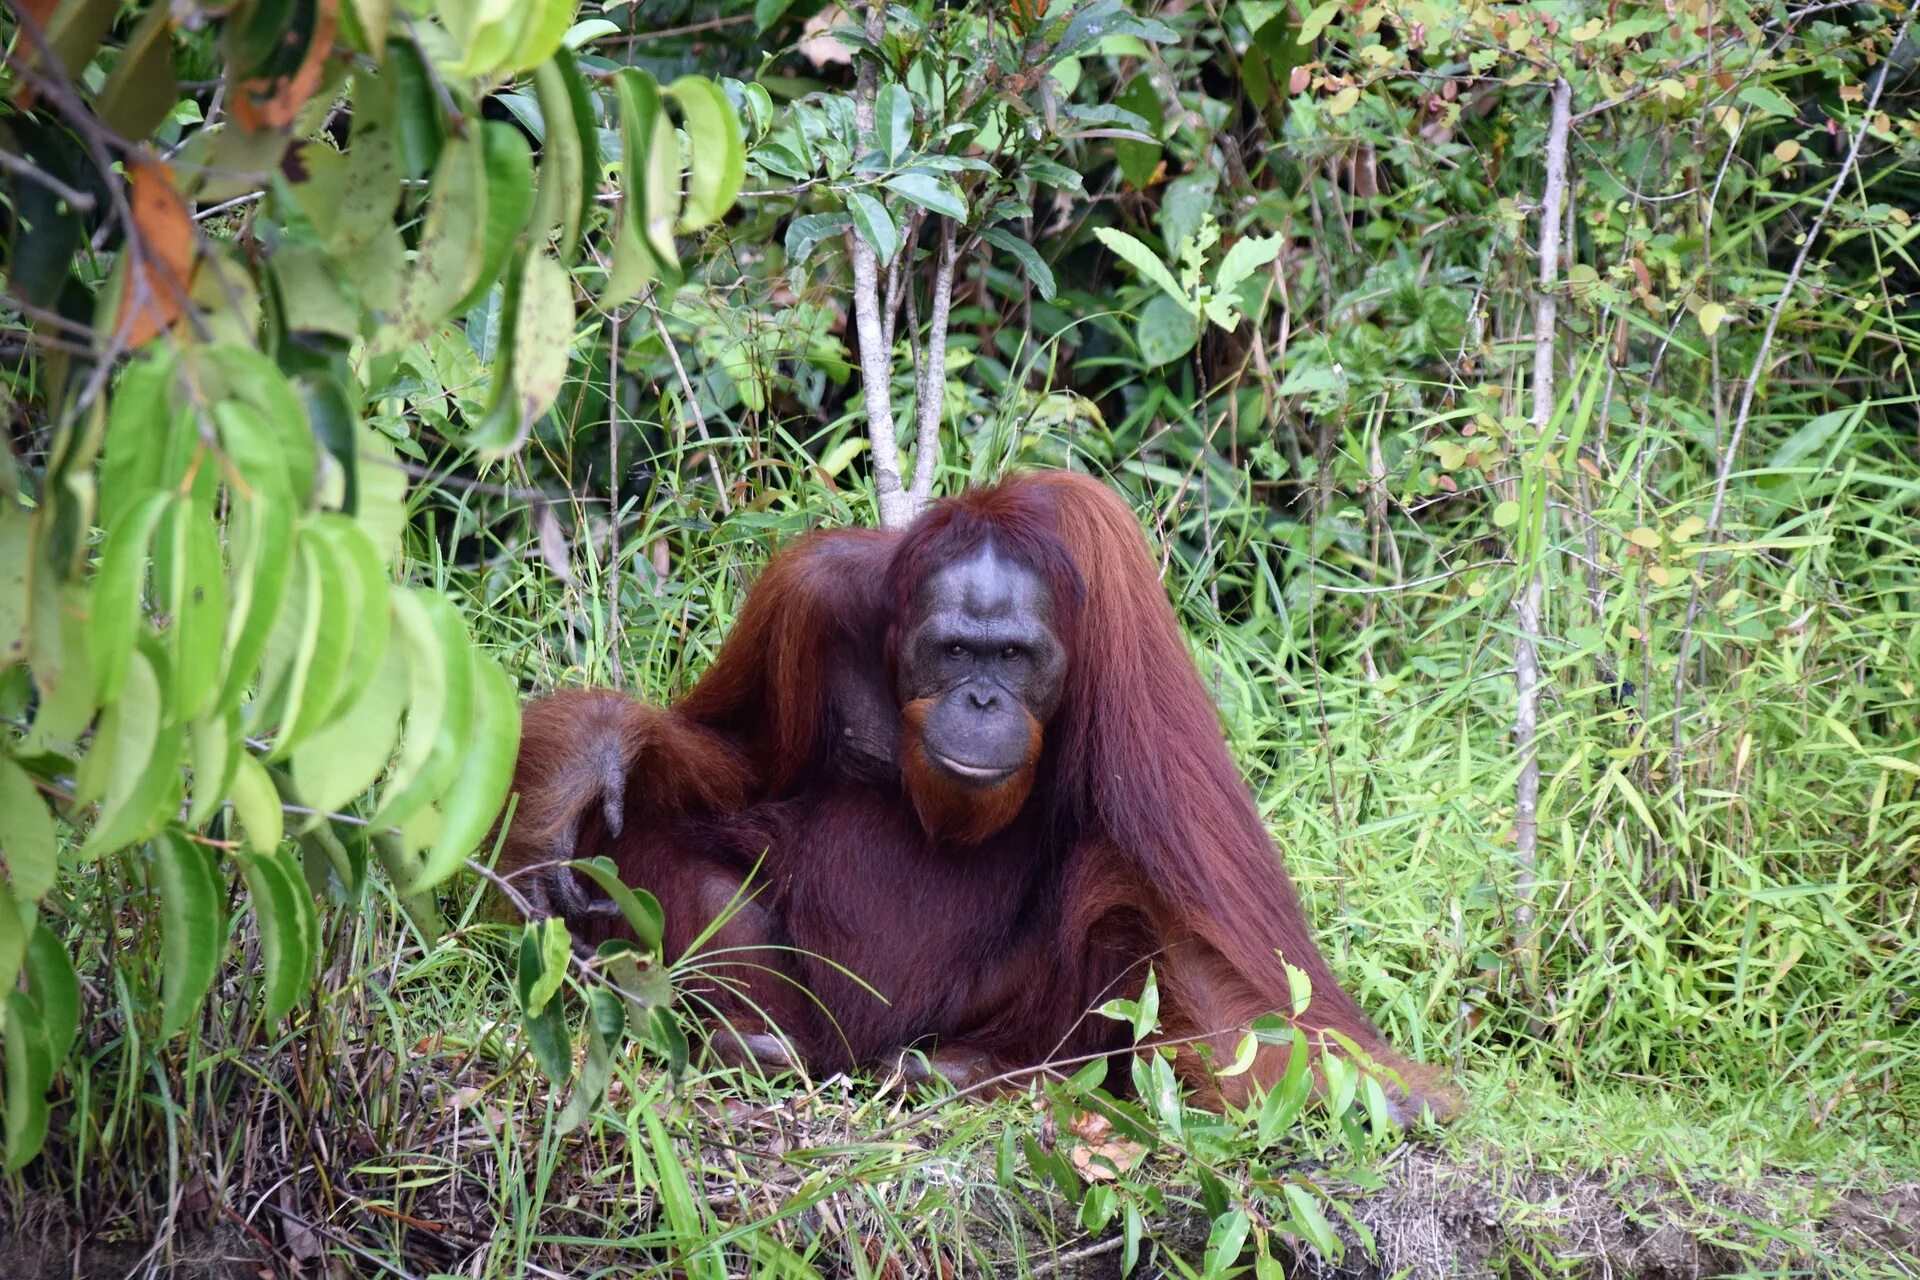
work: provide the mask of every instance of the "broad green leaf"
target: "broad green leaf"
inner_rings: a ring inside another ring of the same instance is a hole
[[[116,529],[136,502],[155,490],[167,487],[174,480],[162,474],[162,464],[167,452],[164,443],[176,414],[170,399],[178,369],[171,352],[155,346],[132,361],[120,375],[111,396],[100,470],[98,516],[102,529]]]
[[[881,265],[889,264],[899,247],[899,234],[891,217],[880,200],[864,192],[856,191],[847,196],[847,208],[858,234],[875,253]]]
[[[528,253],[515,313],[512,373],[517,442],[552,407],[564,384],[575,336],[575,319],[572,278],[564,267],[541,251]]]
[[[499,282],[534,206],[534,179],[531,147],[519,129],[503,121],[487,121],[482,135],[484,164],[487,187],[486,210],[487,219],[480,271],[470,291],[451,309],[457,314],[475,306]]]
[[[888,178],[883,184],[912,203],[930,211],[958,220],[965,220],[968,207],[959,192],[950,185],[928,174],[917,172],[907,172]]]
[[[1159,170],[1163,154],[1162,144],[1122,139],[1114,142],[1116,163],[1126,181],[1137,190],[1144,190],[1154,179]],[[1114,99],[1114,104],[1141,118],[1153,135],[1158,136],[1164,121],[1164,109],[1159,92],[1149,75],[1143,72],[1134,76]]]
[[[106,710],[90,750],[81,765],[77,789],[81,799],[100,798],[100,812],[82,847],[81,857],[92,858],[143,839],[176,814],[184,791],[180,763],[181,726],[165,723],[159,680],[145,650],[132,653],[122,696]]]
[[[1231,294],[1258,269],[1271,263],[1279,255],[1282,245],[1280,236],[1244,236],[1228,250],[1219,267],[1213,283],[1216,293]]]
[[[357,428],[359,444],[359,482],[354,517],[367,533],[383,566],[393,566],[398,559],[408,520],[406,505],[407,475],[400,467],[393,442],[369,423],[363,422]]]
[[[518,44],[509,57],[505,69],[515,73],[525,73],[547,62],[561,47],[573,22],[576,5],[574,0],[524,0],[527,14]]]
[[[1021,263],[1034,287],[1043,300],[1050,301],[1054,298],[1056,289],[1055,279],[1051,269],[1032,244],[1016,235],[1004,226],[987,227],[982,233],[984,239],[1011,254]]]
[[[327,543],[348,588],[345,596],[350,601],[353,626],[347,648],[348,666],[333,697],[327,719],[344,712],[373,680],[389,647],[391,616],[387,570],[371,538],[357,521],[336,513],[323,513],[313,520],[307,532]],[[347,621],[330,617],[330,623]]]
[[[624,150],[623,180],[628,198],[627,217],[638,220],[639,229],[662,263],[677,264],[673,235],[674,225],[680,209],[680,151],[677,136],[665,111],[657,83],[646,72],[626,67],[615,75]],[[637,191],[639,199],[636,205],[632,199]]]
[[[1165,264],[1143,243],[1126,232],[1104,227],[1095,229],[1095,237],[1113,252],[1190,313],[1197,314],[1197,307],[1177,282]]]
[[[255,677],[287,597],[294,570],[293,513],[289,502],[271,493],[251,501],[235,501],[231,508],[227,525],[234,568],[233,587],[225,641],[226,678],[214,709],[223,714],[237,710]]]
[[[229,793],[240,755],[245,753],[238,713],[207,715],[194,721],[188,731],[189,762],[192,770],[191,802],[184,821],[189,828],[203,827],[218,811]]]
[[[745,150],[740,125],[730,101],[718,85],[702,76],[682,76],[668,88],[681,107],[684,126],[690,142],[690,168],[685,205],[680,218],[680,229],[693,231],[719,221],[734,204],[745,179]]]
[[[583,211],[583,196],[588,184],[587,159],[578,130],[572,126],[573,101],[560,60],[554,58],[540,65],[534,72],[537,101],[548,126],[542,144],[535,203],[530,221],[538,243],[557,233],[561,258],[570,259],[579,241]]]
[[[280,797],[267,768],[253,755],[242,750],[238,755],[230,786],[230,794],[235,816],[243,829],[245,846],[255,852],[268,853],[278,848],[284,838],[284,811]]]
[[[434,593],[396,590],[391,597],[398,629],[395,640],[405,646],[409,659],[411,695],[399,755],[372,821],[375,828],[401,824],[439,798],[457,774],[470,743],[468,737],[473,715],[473,666],[464,627],[454,606]]]
[[[804,264],[821,241],[840,234],[852,225],[850,217],[841,213],[800,215],[789,222],[785,237],[784,245],[789,267],[797,267]]]
[[[49,1113],[45,1095],[52,1082],[53,1061],[42,1017],[24,992],[13,991],[11,975],[5,987],[6,995],[4,1050],[6,1084],[4,1110],[6,1148],[3,1169],[8,1175],[19,1171],[39,1153],[48,1131]],[[11,911],[12,904],[0,900],[0,911]]]
[[[416,254],[403,282],[389,346],[398,346],[425,340],[451,313],[479,279],[486,250],[489,213],[486,159],[481,143],[471,138],[450,137],[443,147],[430,186],[431,193]]]
[[[575,860],[568,865],[590,879],[615,903],[642,949],[651,952],[659,952],[664,934],[664,915],[660,904],[649,891],[630,887],[623,881],[611,860],[602,858]]]
[[[407,705],[409,686],[409,664],[403,645],[389,643],[371,682],[345,712],[313,735],[292,754],[292,771],[301,801],[321,814],[338,811],[372,785],[386,767],[399,740],[401,716]],[[311,822],[323,821],[317,815]]]
[[[34,908],[55,882],[58,870],[58,846],[52,816],[28,774],[11,760],[0,755],[0,856],[4,856],[5,875],[21,908]]]
[[[164,603],[172,619],[166,636],[170,668],[169,717],[177,721],[196,720],[215,698],[221,687],[222,632],[227,621],[227,580],[212,512],[187,495],[179,495],[170,506],[156,543],[156,554],[167,557],[168,598]]]
[[[1828,448],[1837,432],[1843,442],[1865,418],[1869,405],[1863,401],[1849,407],[1824,413],[1807,420],[1778,446],[1766,464],[1768,470],[1787,470],[1795,467],[1811,456]]]
[[[280,449],[292,497],[303,508],[312,498],[319,465],[319,454],[305,406],[286,375],[269,358],[249,348],[224,345],[206,348],[206,356],[228,396],[252,407]],[[218,402],[217,387],[209,393]]]
[[[284,1017],[310,985],[318,939],[317,914],[300,866],[284,850],[244,854],[238,859],[251,897],[260,934],[264,984],[263,1015],[271,1024]]]
[[[75,582],[61,586],[50,607],[43,602],[35,612],[36,651],[30,660],[39,700],[28,729],[16,750],[23,756],[44,753],[77,756],[76,744],[92,722],[97,707],[88,633],[87,601],[89,584]],[[43,645],[52,652],[44,656],[38,649]]]
[[[525,924],[518,952],[516,987],[523,1012],[530,1016],[538,1016],[563,986],[572,953],[571,938],[564,921],[555,916]]]
[[[1303,1187],[1293,1182],[1283,1182],[1282,1189],[1292,1214],[1288,1227],[1307,1241],[1324,1259],[1333,1260],[1340,1256],[1340,1244],[1320,1206]]]
[[[1204,1255],[1201,1274],[1204,1280],[1214,1280],[1236,1272],[1238,1261],[1251,1227],[1251,1220],[1244,1209],[1234,1208],[1214,1220]]]
[[[875,144],[887,165],[897,165],[904,159],[911,146],[913,111],[911,95],[903,86],[890,81],[879,89],[875,102]]]
[[[473,715],[460,772],[437,803],[443,817],[438,836],[412,889],[416,892],[430,888],[458,871],[494,823],[507,796],[519,744],[520,718],[517,689],[510,677],[490,658],[471,656]]]
[[[1182,306],[1176,299],[1163,294],[1157,294],[1148,299],[1140,312],[1137,328],[1137,338],[1142,359],[1152,366],[1165,366],[1187,355],[1193,348],[1199,337],[1200,326],[1194,314]]]
[[[286,595],[274,620],[262,666],[259,696],[248,705],[248,729],[256,735],[276,737],[276,747],[283,747],[308,691],[308,678],[321,647],[321,631],[329,608],[342,588],[336,564],[304,530],[294,541],[291,574]],[[321,674],[337,673],[342,645],[329,643]]]
[[[620,111],[624,193],[615,241],[615,257],[601,301],[603,309],[631,299],[649,280],[676,280],[679,268],[672,232],[680,201],[678,141],[661,105],[657,85],[647,73],[628,67],[615,76],[614,85]]]
[[[377,63],[384,57],[394,0],[349,0],[348,7],[363,39],[359,48]]]
[[[170,494],[155,490],[134,501],[120,521],[108,530],[93,584],[89,632],[89,651],[95,677],[96,695],[102,704],[111,704],[120,696],[136,641],[143,630],[143,600],[149,549],[155,528],[170,502]]]
[[[52,1065],[57,1068],[64,1063],[77,1036],[81,1004],[79,984],[66,945],[43,921],[35,925],[27,946],[25,969],[29,997],[39,1012],[47,1039]]]
[[[172,111],[179,96],[173,66],[173,13],[170,5],[156,5],[149,9],[127,40],[95,102],[95,113],[119,137],[137,141],[146,138]]]
[[[34,562],[33,515],[9,497],[0,494],[0,673],[26,659],[31,625],[32,567]]]
[[[190,1024],[213,983],[226,948],[225,885],[215,869],[213,851],[173,832],[164,832],[152,843],[154,882],[161,909],[162,996],[160,1037],[165,1040]]]

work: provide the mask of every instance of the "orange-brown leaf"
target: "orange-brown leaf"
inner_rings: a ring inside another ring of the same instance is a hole
[[[270,76],[248,80],[239,85],[229,104],[230,113],[237,126],[249,132],[287,128],[320,85],[326,60],[332,51],[337,27],[338,0],[318,0],[313,27],[300,62],[290,76]],[[300,40],[299,31],[288,31],[284,37],[289,44]]]
[[[132,161],[129,203],[134,225],[126,246],[130,265],[125,277],[116,328],[129,346],[139,346],[161,333],[182,315],[192,268],[194,247],[194,223],[186,203],[175,188],[171,167],[157,160],[143,158]]]

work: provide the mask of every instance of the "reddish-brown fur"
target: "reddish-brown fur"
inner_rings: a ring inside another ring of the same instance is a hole
[[[936,1049],[935,1064],[968,1063],[969,1071],[1030,1066],[1064,1055],[1125,1048],[1125,1030],[1088,1010],[1138,986],[1146,962],[1160,975],[1164,1035],[1201,1038],[1223,1062],[1252,1018],[1290,1007],[1289,963],[1312,979],[1312,1004],[1296,1023],[1314,1041],[1357,1050],[1402,1077],[1407,1102],[1451,1114],[1456,1096],[1428,1070],[1399,1057],[1334,978],[1232,757],[1131,511],[1100,483],[1072,473],[1032,473],[939,503],[902,536],[850,529],[812,534],[774,556],[707,675],[670,710],[649,708],[609,692],[558,693],[528,706],[506,867],[604,852],[667,907],[670,953],[686,948],[758,863],[747,905],[717,940],[715,1011],[740,1023],[774,1022],[816,1070],[878,1062],[909,1045]],[[1044,727],[1035,721],[1036,761],[1023,775],[985,794],[946,785],[918,752],[915,706],[900,708],[892,690],[896,630],[927,575],[988,543],[1048,584],[1069,661],[1060,707]],[[1248,1074],[1215,1081],[1190,1048],[1178,1063],[1204,1099],[1244,1099],[1249,1081],[1277,1078],[1289,1050],[1264,1048]],[[610,777],[627,781],[619,837],[600,810]]]

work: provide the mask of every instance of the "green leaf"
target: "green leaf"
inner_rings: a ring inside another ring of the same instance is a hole
[[[227,396],[251,407],[270,433],[282,456],[293,501],[303,508],[312,498],[319,465],[318,449],[305,406],[284,373],[261,353],[247,348],[218,346],[207,348],[205,353]],[[216,401],[222,398],[215,387],[209,397]]]
[[[755,0],[753,14],[756,34],[764,33],[789,10],[796,0]]]
[[[575,316],[572,278],[564,266],[540,251],[528,253],[516,313],[512,370],[519,438],[523,436],[554,405],[564,384],[575,337]]]
[[[525,1017],[524,1023],[531,1052],[549,1081],[558,1084],[567,1079],[572,1067],[570,1036],[560,1005],[556,1002],[550,1002],[539,1015]]]
[[[102,704],[112,704],[120,695],[136,640],[142,632],[142,609],[149,548],[155,527],[171,501],[167,492],[150,492],[132,504],[121,520],[107,531],[93,587],[90,611],[89,648],[95,679],[96,695]]]
[[[1159,997],[1155,973],[1149,969],[1142,992],[1136,1003],[1136,1010],[1132,1023],[1134,1042],[1141,1043],[1158,1027]]]
[[[92,746],[81,766],[78,788],[81,798],[99,797],[100,812],[81,849],[82,858],[93,858],[143,839],[176,813],[184,791],[179,756],[183,729],[177,724],[165,724],[159,681],[145,651],[131,654],[123,695],[105,711]]]
[[[411,890],[416,892],[431,888],[457,871],[493,825],[507,796],[519,744],[520,718],[517,687],[492,659],[475,655],[470,659],[473,712],[460,771],[437,804],[443,816],[438,835]]]
[[[216,871],[212,851],[173,832],[162,833],[152,844],[154,881],[161,912],[162,993],[160,1037],[165,1040],[189,1025],[211,988],[225,950],[226,937],[224,884]]]
[[[844,213],[804,214],[789,222],[785,237],[785,250],[789,268],[803,265],[821,241],[840,234],[853,224],[851,218]]]
[[[1281,5],[1267,21],[1254,33],[1242,65],[1248,97],[1259,111],[1279,110],[1279,105],[1289,96],[1292,71],[1311,54],[1295,37],[1294,15],[1291,5]]]
[[[95,113],[117,136],[132,141],[143,140],[170,115],[179,96],[173,67],[172,14],[171,5],[156,5],[149,9],[128,39],[95,102]]]
[[[690,142],[690,168],[686,202],[679,221],[682,230],[693,231],[719,221],[733,205],[745,181],[745,149],[740,124],[730,101],[717,83],[700,76],[682,76],[668,89],[681,106],[683,123]]]
[[[887,179],[884,185],[918,206],[960,221],[966,219],[967,204],[957,190],[928,174],[917,172],[906,172]]]
[[[1251,1222],[1245,1210],[1236,1208],[1218,1217],[1213,1222],[1203,1260],[1201,1274],[1204,1280],[1216,1280],[1234,1271],[1250,1230]]]
[[[443,147],[430,187],[431,193],[417,251],[401,287],[397,313],[386,345],[394,347],[425,340],[447,318],[480,277],[486,251],[489,213],[486,159],[482,144],[472,139],[451,136]]]
[[[241,751],[236,760],[230,790],[235,815],[244,831],[246,846],[256,852],[269,853],[278,848],[284,838],[284,811],[279,794],[267,769],[256,757]]]
[[[1282,247],[1281,237],[1277,236],[1244,236],[1228,250],[1220,265],[1212,285],[1217,293],[1231,294],[1258,269],[1271,263],[1278,255]]]
[[[324,719],[315,725],[327,723],[353,705],[373,680],[389,647],[391,616],[387,570],[369,534],[356,519],[334,513],[324,513],[314,518],[305,533],[326,543],[347,587],[344,596],[349,606],[343,611],[329,613],[329,626],[343,630],[350,619],[352,632],[343,647],[348,665],[341,676]]]
[[[1164,150],[1161,144],[1122,139],[1114,143],[1116,163],[1126,181],[1137,190],[1143,190],[1151,183],[1159,169]],[[1158,135],[1164,122],[1164,109],[1159,92],[1148,74],[1135,75],[1114,99],[1114,104],[1141,118],[1153,135]]]
[[[394,590],[392,597],[398,642],[404,645],[409,659],[411,693],[400,753],[371,824],[377,828],[402,824],[436,800],[457,775],[467,746],[473,708],[473,667],[463,624],[451,603],[429,592]]]
[[[542,144],[534,209],[531,216],[531,225],[539,241],[557,233],[560,257],[569,259],[577,247],[582,225],[587,179],[586,156],[579,130],[572,126],[573,100],[561,61],[555,58],[540,65],[534,72],[537,100],[548,126]]]
[[[1753,83],[1743,86],[1737,94],[1738,99],[1754,107],[1764,116],[1792,119],[1797,118],[1798,112],[1793,102],[1774,89],[1764,84]]]
[[[679,205],[679,160],[677,139],[661,105],[658,88],[650,75],[628,67],[615,75],[614,86],[620,113],[625,194],[615,235],[615,258],[601,301],[603,309],[631,299],[649,280],[676,281],[679,268],[672,232]]]
[[[1492,514],[1492,520],[1497,528],[1510,528],[1518,522],[1520,515],[1520,507],[1518,502],[1513,500],[1505,500],[1496,504]]]
[[[241,855],[239,859],[258,925],[264,981],[263,1015],[268,1023],[277,1022],[289,1012],[310,984],[318,942],[318,923],[313,901],[300,867],[289,854],[278,850]]]
[[[0,494],[0,672],[4,672],[26,658],[31,624],[32,569],[34,562],[33,516],[10,497]]]
[[[1864,418],[1868,405],[1862,401],[1849,407],[1818,415],[1808,420],[1779,445],[1766,464],[1767,470],[1786,470],[1794,468],[1806,459],[1827,448],[1837,432],[1843,443]]]
[[[28,774],[11,760],[0,756],[0,855],[4,855],[6,878],[21,909],[34,908],[54,884],[58,873],[58,843],[51,815]]]
[[[847,195],[847,207],[857,233],[873,250],[882,266],[889,264],[899,248],[899,234],[890,215],[880,201],[867,193],[856,191]]]
[[[875,145],[889,166],[897,165],[905,158],[911,146],[913,119],[913,107],[910,93],[900,84],[889,82],[879,89],[875,103]]]
[[[487,188],[485,236],[480,269],[471,290],[451,309],[457,314],[473,308],[499,281],[533,210],[535,198],[531,147],[519,129],[503,121],[487,121],[481,140]]]
[[[660,950],[664,935],[664,914],[658,901],[650,892],[625,885],[611,859],[599,858],[572,861],[568,865],[593,881],[617,906],[642,949],[655,954]]]
[[[1165,366],[1183,357],[1190,352],[1198,340],[1199,328],[1194,315],[1173,298],[1163,294],[1157,294],[1147,300],[1138,317],[1136,337],[1143,361],[1153,366]]]
[[[515,73],[524,73],[546,63],[561,47],[573,22],[576,0],[530,0],[518,44],[508,59],[505,69]]]
[[[110,531],[119,526],[136,502],[154,490],[168,487],[173,481],[160,470],[167,451],[163,444],[177,415],[171,404],[172,388],[179,369],[170,351],[156,347],[132,361],[121,373],[111,395],[99,482],[98,520],[101,527]]]
[[[1198,315],[1197,307],[1179,285],[1170,271],[1146,245],[1128,233],[1111,228],[1097,228],[1094,235],[1103,244],[1192,315]]]
[[[211,705],[221,687],[222,633],[227,619],[227,580],[212,512],[191,496],[181,495],[175,498],[162,524],[156,547],[171,562],[164,576],[170,588],[166,606],[172,620],[166,635],[171,685],[168,712],[173,720],[194,720]]]
[[[244,744],[237,713],[227,713],[199,718],[188,729],[188,740],[192,775],[191,804],[184,821],[189,828],[203,827],[220,808],[229,792]]]
[[[406,707],[409,688],[409,663],[402,644],[389,644],[371,681],[344,713],[314,734],[293,753],[291,767],[301,801],[320,815],[339,810],[372,786],[386,767],[399,738],[401,718]],[[316,824],[324,819],[317,815],[309,821]]]
[[[293,513],[287,500],[268,493],[252,501],[237,501],[231,506],[227,529],[234,566],[233,585],[225,642],[226,677],[214,709],[222,715],[237,710],[254,680],[286,599],[294,570]]]
[[[249,730],[267,736],[278,728],[277,755],[284,755],[295,744],[288,740],[308,692],[309,676],[322,649],[321,638],[328,602],[344,589],[336,564],[314,536],[304,532],[295,539],[290,582],[269,638],[260,680],[260,696],[248,706]],[[330,644],[320,659],[322,679],[336,675],[345,656],[342,645]]]
[[[523,1012],[531,1017],[539,1015],[563,986],[571,956],[571,937],[564,921],[555,916],[525,924],[518,952],[516,989]]]
[[[28,943],[25,966],[28,994],[40,1014],[49,1049],[51,1064],[56,1068],[66,1061],[77,1035],[81,1005],[79,984],[65,943],[44,923],[36,923]]]
[[[52,1082],[53,1064],[47,1033],[39,1012],[24,993],[11,990],[11,978],[7,985],[4,1046],[6,1087],[4,1109],[6,1148],[3,1169],[8,1175],[19,1171],[39,1153],[48,1131],[49,1111],[45,1096]],[[0,900],[0,910],[12,911],[12,903]]]

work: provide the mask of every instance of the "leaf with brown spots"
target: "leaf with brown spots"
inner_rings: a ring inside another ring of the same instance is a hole
[[[309,36],[301,58],[290,74],[273,74],[243,81],[230,98],[229,111],[236,124],[245,131],[256,132],[289,127],[320,85],[326,60],[332,54],[338,19],[338,0],[316,0]],[[300,39],[298,27],[290,28],[284,38],[290,44]]]
[[[194,258],[194,223],[186,203],[175,188],[171,167],[157,160],[143,158],[131,161],[130,206],[134,227],[125,252],[129,255],[115,328],[130,348],[140,346],[166,329],[182,314]]]

